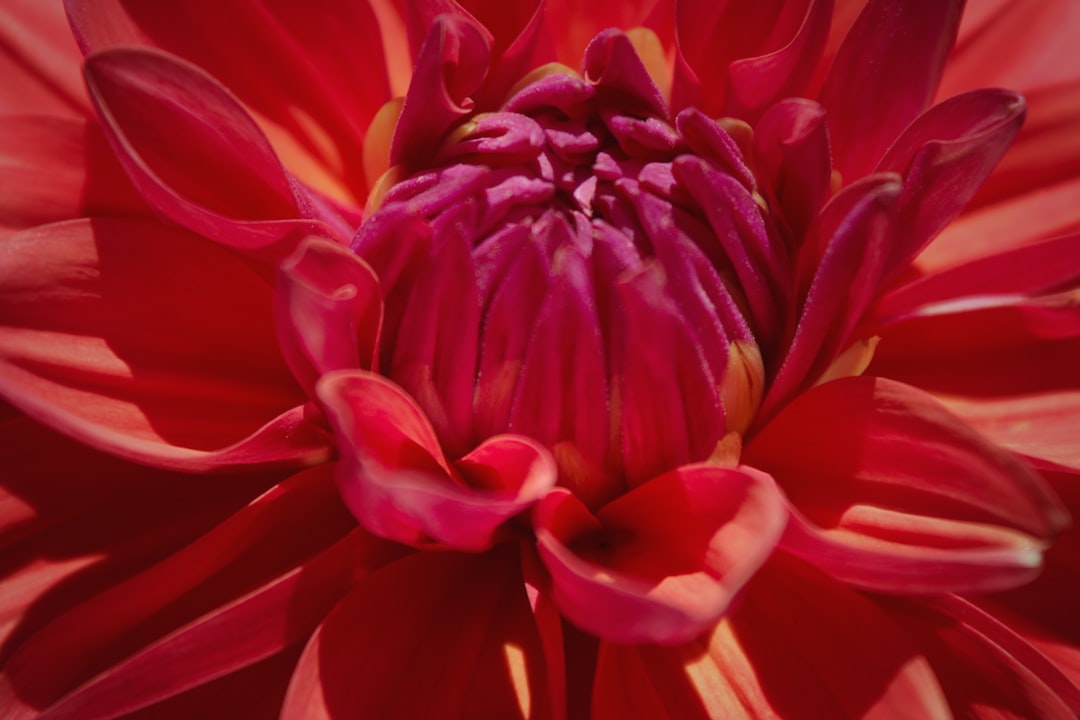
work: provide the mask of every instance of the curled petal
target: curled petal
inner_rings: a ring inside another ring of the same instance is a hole
[[[592,515],[576,497],[564,490],[555,490],[542,500],[533,514],[541,558],[552,575],[555,598],[565,616],[584,629],[614,642],[678,644],[703,633],[723,615],[737,592],[770,555],[787,519],[783,502],[769,476],[748,468],[733,469],[701,464],[686,466],[643,484]]]
[[[667,103],[646,69],[628,37],[617,30],[606,30],[595,37],[585,51],[584,64],[584,77],[596,87],[598,101],[602,104],[609,104],[624,112],[636,112],[648,116],[663,118],[668,116]]]
[[[236,464],[309,463],[327,458],[327,435],[304,420],[303,395],[279,355],[270,319],[271,287],[245,261],[224,248],[179,229],[146,220],[101,218],[50,225],[16,234],[5,243],[0,311],[0,392],[29,415],[92,446],[142,463],[197,472]]]
[[[781,546],[826,570],[833,576],[859,586],[890,592],[957,592],[1001,589],[1025,582],[1038,573],[1043,549],[1068,520],[1066,512],[1050,488],[1021,461],[976,433],[919,390],[882,378],[862,377],[839,380],[816,387],[786,406],[747,446],[742,460],[772,473],[796,509]]]
[[[291,370],[311,394],[318,376],[338,369],[369,369],[373,367],[382,317],[382,301],[378,280],[373,270],[353,253],[332,242],[310,237],[279,268],[279,277],[275,300],[278,335]]]
[[[343,460],[337,479],[347,505],[367,529],[381,536],[415,546],[439,543],[455,548],[476,551],[486,549],[498,539],[497,532],[504,522],[525,510],[554,485],[557,468],[547,451],[527,438],[506,435],[492,437],[452,465],[444,456],[431,424],[414,401],[399,388],[379,376],[358,371],[339,371],[325,376],[315,388],[337,432]]]
[[[113,149],[137,189],[152,207],[184,227],[228,245],[251,250],[268,248],[301,234],[334,235],[329,228],[315,219],[317,214],[293,179],[287,174],[261,130],[233,96],[215,80],[195,66],[159,51],[122,47],[88,56],[85,67],[91,97]]]
[[[470,96],[479,88],[488,71],[491,57],[490,36],[484,28],[464,14],[444,14],[436,17],[427,34],[420,50],[391,146],[390,165],[402,165],[409,168],[426,166],[448,130],[473,109],[474,103]]]

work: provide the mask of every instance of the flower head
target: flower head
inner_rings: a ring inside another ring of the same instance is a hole
[[[1071,5],[1064,29],[1040,29],[1042,5],[946,2],[664,2],[578,9],[569,3],[379,2],[301,8],[299,3],[226,2],[210,17],[193,5],[69,0],[64,8],[81,60],[58,12],[17,5],[2,47],[19,80],[2,104],[6,236],[0,256],[0,393],[10,404],[0,539],[9,544],[0,706],[11,717],[219,716],[348,717],[832,717],[1067,716],[1080,711],[1076,632],[1061,611],[1079,592],[1075,577],[1076,363],[1080,358],[1075,142],[1077,63],[1065,48],[1080,30]],[[1022,27],[1007,68],[983,67],[1002,25]]]

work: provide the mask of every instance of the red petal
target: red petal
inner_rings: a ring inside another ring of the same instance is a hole
[[[89,53],[119,45],[141,45],[163,49],[200,66],[230,88],[255,114],[288,168],[305,182],[338,199],[362,203],[367,191],[360,158],[364,135],[375,113],[390,98],[382,34],[370,3],[325,2],[316,7],[302,1],[275,1],[272,6],[248,0],[228,0],[216,3],[211,13],[197,2],[136,3],[108,0],[90,5],[72,0],[65,3],[80,42]],[[237,42],[238,27],[243,29],[244,42]]]
[[[60,3],[42,3],[35,0],[9,0],[0,12],[0,75],[4,80],[0,87],[0,113],[38,113],[56,116],[83,118],[91,113],[83,84],[79,76],[80,53],[73,39]]]
[[[948,53],[954,42],[963,4],[962,0],[869,0],[840,47],[821,93],[821,103],[827,110],[836,166],[845,182],[849,183],[868,173],[904,127],[928,106],[937,88]]]
[[[146,201],[161,213],[185,227],[226,244],[253,250],[274,245],[299,234],[333,235],[321,222],[297,219],[317,216],[296,183],[287,175],[259,127],[225,88],[194,66],[172,56],[153,50],[121,48],[101,52],[87,57],[86,72],[92,98],[117,157]],[[175,143],[177,137],[185,138],[184,143]]]
[[[896,172],[904,175],[904,190],[900,199],[897,242],[891,250],[890,270],[904,266],[947,225],[957,216],[1001,158],[1018,131],[1025,117],[1026,106],[1022,97],[1014,93],[1000,90],[981,90],[952,98],[935,106],[915,119],[889,149],[877,167],[877,171]]]
[[[1080,78],[1080,62],[1076,53],[1074,40],[1080,32],[1080,10],[1072,0],[983,0],[968,5],[961,27],[957,46],[950,57],[939,94],[943,98],[970,89],[992,86],[1014,88],[1026,94],[1035,88]]]
[[[615,30],[606,30],[596,36],[586,48],[583,63],[583,73],[586,79],[596,87],[598,103],[614,105],[620,112],[639,112],[647,116],[666,118],[668,114],[668,106],[663,96],[648,73],[642,60],[627,35]]]
[[[1080,177],[1080,138],[1074,129],[1080,125],[1080,79],[1070,83],[1044,88],[1027,93],[1025,97],[1028,107],[1028,114],[1023,127],[1001,162],[973,200],[970,207],[979,207],[1026,193],[1034,186],[1046,186]]]
[[[874,314],[881,319],[912,314],[919,306],[960,298],[993,295],[1040,295],[1080,284],[1080,233],[1073,234],[1012,249],[1001,253],[974,258],[968,262],[936,272],[929,273],[892,291],[878,302]]]
[[[326,437],[304,422],[299,404],[305,400],[280,358],[271,317],[270,287],[243,260],[221,247],[180,230],[148,221],[101,218],[57,224],[21,233],[6,241],[0,335],[0,389],[9,400],[36,418],[93,446],[150,464],[194,470],[237,464],[316,461],[327,454]]]
[[[513,323],[521,327],[523,317],[536,317],[534,325],[523,328],[529,336],[527,353],[523,353],[516,365],[500,366],[504,383],[511,372],[517,375],[513,407],[506,427],[514,428],[551,449],[560,464],[561,483],[572,488],[588,505],[598,504],[615,494],[619,480],[607,469],[612,432],[609,414],[607,376],[601,331],[588,267],[583,257],[568,246],[557,252],[546,295],[536,314],[524,314],[520,303]],[[486,319],[486,345],[500,342],[490,312]],[[516,280],[512,276],[506,279],[506,288]],[[575,348],[572,357],[564,350],[568,347]]]
[[[0,713],[48,705],[76,687],[181,626],[231,602],[303,563],[308,558],[339,539],[355,526],[342,506],[333,486],[329,465],[296,475],[263,496],[190,545],[147,570],[100,593],[51,622],[24,642],[12,657],[0,688]]]
[[[832,169],[831,153],[824,109],[815,102],[802,99],[790,99],[779,102],[764,113],[754,130],[754,156],[763,187],[763,192],[767,193],[774,212],[778,211],[787,226],[789,238],[801,238],[829,195]]]
[[[40,116],[0,116],[0,234],[58,221],[97,215],[147,216],[151,214],[115,159],[98,127],[83,120]]]
[[[675,7],[675,26],[678,48],[671,102],[676,110],[693,105],[713,116],[735,113],[737,117],[751,119],[773,101],[788,94],[798,94],[808,82],[825,39],[832,3],[809,0],[802,2],[717,3],[698,0],[680,0]]]
[[[612,388],[611,414],[619,429],[624,473],[629,484],[636,485],[678,466],[707,458],[724,434],[724,416],[718,389],[720,380],[708,367],[701,343],[695,338],[690,323],[669,296],[663,272],[656,263],[635,274],[625,273],[612,294],[611,303],[619,315],[608,325],[614,335],[609,362],[618,385]]]
[[[926,306],[874,329],[883,339],[871,371],[914,384],[936,393],[946,405],[995,441],[1044,462],[1080,468],[1076,438],[1080,429],[1076,409],[1080,399],[1080,381],[1075,370],[1080,364],[1080,318],[1072,292],[1057,296],[1030,300],[1008,296],[975,297]]]
[[[626,0],[622,2],[579,2],[575,0],[545,0],[544,7],[548,32],[552,35],[556,49],[558,61],[572,68],[579,68],[587,46],[599,32],[610,28],[628,29],[644,25],[654,5],[664,5],[653,0]]]
[[[376,350],[382,319],[382,299],[378,279],[372,269],[352,252],[335,243],[317,238],[307,238],[280,267],[275,302],[278,333],[284,353],[294,374],[311,394],[318,376],[337,369],[371,369],[376,361]]]
[[[338,434],[340,449],[345,457],[338,480],[342,495],[356,517],[373,533],[404,543],[425,545],[433,541],[458,549],[481,550],[491,546],[502,523],[526,509],[555,484],[556,466],[546,450],[527,438],[505,435],[492,437],[451,466],[443,454],[434,430],[416,403],[399,388],[380,376],[358,371],[340,371],[323,377],[316,389]]]
[[[799,26],[788,42],[780,48],[764,55],[736,60],[728,66],[730,96],[726,105],[727,115],[755,122],[764,110],[780,99],[804,94],[826,42],[832,11],[832,0],[811,0]],[[736,25],[736,32],[743,32],[744,26]],[[784,9],[794,6],[785,2]]]
[[[444,135],[456,121],[468,114],[474,106],[470,97],[480,86],[489,68],[491,56],[490,39],[484,28],[463,14],[444,14],[437,17],[431,26],[420,49],[409,88],[394,134],[390,156],[390,165],[402,165],[410,170],[426,166],[428,160],[437,149]]]
[[[789,404],[748,444],[742,461],[772,473],[799,512],[792,520],[781,546],[843,580],[863,587],[893,592],[980,591],[1014,586],[1036,576],[1046,542],[1067,522],[1067,514],[1049,488],[1022,463],[963,424],[921,391],[879,377],[847,378],[816,387]]]
[[[787,519],[783,503],[768,475],[749,469],[731,469],[708,465],[690,465],[647,482],[599,510],[595,518],[576,497],[564,490],[555,490],[541,501],[533,515],[541,558],[552,575],[555,598],[564,615],[585,630],[617,643],[682,643],[710,628],[724,613],[736,593],[770,555]]]
[[[480,306],[475,280],[476,274],[471,252],[469,204],[464,203],[443,214],[433,232],[437,244],[427,256],[419,259],[421,265],[409,290],[405,307],[394,331],[391,361],[387,374],[400,384],[415,398],[431,420],[450,455],[461,455],[472,445],[473,405],[479,354]],[[413,248],[415,252],[422,249],[418,242]]]
[[[614,719],[757,718],[783,717],[792,719],[857,718],[888,720],[899,717],[938,718],[951,717],[932,671],[890,619],[861,595],[792,560],[779,557],[769,562],[742,593],[737,607],[711,634],[677,648],[601,644],[592,714],[598,720]]]
[[[518,564],[516,547],[477,556],[444,553],[421,553],[394,563],[363,580],[333,611],[305,649],[291,683],[282,712],[282,718],[420,718],[433,717],[550,718],[562,713],[549,702],[543,653]]]
[[[1080,525],[1074,520],[1080,516],[1080,484],[1075,473],[1045,473],[1073,515],[1074,523],[1057,540],[1047,553],[1044,572],[1032,583],[1005,593],[973,599],[980,607],[1002,623],[1013,633],[1021,636],[1029,645],[1024,662],[1072,706],[1074,711],[1080,712],[1080,621],[1073,609],[1080,606],[1080,585],[1075,581],[1080,575]],[[1031,648],[1037,650],[1040,657],[1030,658]],[[1000,641],[1007,649],[1010,642]]]
[[[358,577],[377,568],[378,560],[362,567],[357,564],[361,542],[373,540],[358,531],[296,568],[240,598],[214,610],[154,642],[71,693],[49,708],[50,717],[86,719],[109,718],[151,706],[181,693],[239,671],[307,639]]]
[[[1011,199],[988,205],[961,216],[942,232],[916,259],[917,267],[928,272],[959,265],[989,255],[1005,252],[1069,233],[1080,231],[1080,203],[1075,202],[1080,193],[1080,177],[1050,186],[1035,185],[1030,191]]]
[[[789,346],[759,414],[759,418],[767,418],[791,396],[813,383],[851,340],[851,333],[876,294],[889,252],[889,241],[894,239],[891,224],[901,190],[893,175],[873,175],[845,188],[823,210],[802,253],[803,275],[812,275]],[[819,260],[816,255],[815,246],[823,246]]]
[[[1075,714],[1061,698],[1006,648],[984,633],[979,619],[962,612],[963,603],[936,601],[921,603],[906,600],[878,598],[878,602],[886,609],[926,656],[941,681],[950,705],[956,715],[981,720],[1044,718],[1051,720],[1074,720]]]
[[[0,483],[0,635],[0,656],[8,657],[22,641],[50,620],[78,603],[172,553],[226,518],[273,482],[272,478],[203,478],[140,467],[98,453],[55,434],[22,416],[0,423],[3,439],[0,461],[5,473]]]

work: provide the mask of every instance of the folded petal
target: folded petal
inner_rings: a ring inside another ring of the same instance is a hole
[[[482,26],[465,14],[444,14],[438,16],[428,30],[419,53],[390,149],[390,165],[402,165],[411,170],[426,166],[426,160],[431,157],[452,125],[471,111],[475,104],[470,96],[479,88],[488,71],[491,58],[490,36]]]
[[[199,68],[171,55],[150,49],[119,48],[96,53],[86,59],[86,73],[92,99],[113,149],[137,189],[153,208],[181,225],[228,245],[251,250],[297,241],[302,234],[334,235],[332,229],[318,221],[318,212],[296,182],[286,173],[262,131],[230,92]],[[182,144],[175,143],[177,137],[186,138]]]
[[[811,720],[828,717],[890,720],[897,717],[951,718],[940,688],[928,664],[889,618],[863,596],[809,567],[781,555],[771,560],[743,591],[738,604],[711,633],[675,648],[607,643],[601,644],[593,697],[594,719],[655,719],[753,718],[776,717]]]
[[[309,238],[300,245],[294,254],[281,263],[274,302],[277,331],[284,354],[294,374],[312,395],[317,378],[328,372],[341,369],[370,369],[376,364],[376,351],[382,320],[382,300],[378,279],[372,269],[355,254],[333,242],[317,238]]]
[[[228,0],[217,4],[209,16],[195,3],[133,3],[110,0],[90,5],[73,0],[65,3],[79,42],[89,54],[118,45],[153,47],[172,53],[200,67],[229,87],[254,114],[288,169],[307,184],[336,199],[362,206],[367,190],[362,167],[355,159],[361,156],[363,137],[376,112],[390,97],[381,27],[370,2],[325,2],[314,8],[305,2],[279,1],[269,5],[249,0]],[[244,43],[237,42],[238,27],[243,29]]]
[[[52,621],[21,645],[8,663],[0,690],[0,709],[7,717],[23,716],[32,708],[43,708],[82,684],[178,628],[253,591],[297,566],[346,535],[355,525],[337,497],[330,466],[325,466],[298,474],[263,495],[196,541],[132,578],[113,585]]]
[[[465,550],[483,550],[498,540],[497,531],[504,522],[527,509],[555,484],[557,469],[548,451],[527,438],[508,435],[494,436],[452,465],[445,457],[433,428],[416,403],[405,392],[382,377],[359,371],[341,371],[324,376],[316,390],[335,428],[344,460],[337,480],[346,503],[363,525],[375,534],[404,543],[424,546],[434,543]]]
[[[271,287],[243,260],[222,247],[181,230],[145,220],[98,218],[51,225],[17,234],[5,242],[0,318],[0,390],[12,403],[39,420],[100,449],[145,463],[196,471],[235,464],[308,463],[327,456],[326,435],[304,421],[301,406],[305,398],[280,357],[270,315]]]
[[[839,380],[815,387],[785,407],[746,447],[742,461],[772,473],[796,509],[781,546],[843,580],[861,587],[897,593],[998,590],[1028,581],[1038,573],[1042,551],[1067,521],[1067,513],[1051,490],[1026,465],[955,418],[922,391],[883,378],[862,377]]]
[[[682,0],[675,5],[675,29],[678,49],[672,93],[672,104],[676,110],[693,105],[713,116],[728,115],[753,121],[768,105],[782,97],[800,94],[812,75],[827,34],[832,3],[810,0],[802,2],[712,3],[699,0]]]
[[[839,48],[819,98],[827,112],[836,168],[846,184],[868,173],[905,126],[928,106],[936,91],[946,59],[955,39],[963,5],[962,0],[869,0]]]
[[[735,595],[770,555],[786,521],[786,511],[770,477],[749,468],[734,469],[702,464],[686,466],[644,483],[593,514],[570,492],[558,489],[546,496],[534,511],[534,525],[542,561],[552,575],[554,597],[564,615],[579,627],[613,642],[679,644],[709,629],[725,612]]]
[[[520,568],[517,549],[512,546],[478,556],[449,553],[420,553],[391,564],[361,581],[333,610],[306,647],[291,681],[281,715],[285,720],[358,717],[383,718],[444,717],[557,718],[563,710],[552,706],[547,690],[547,668]]]

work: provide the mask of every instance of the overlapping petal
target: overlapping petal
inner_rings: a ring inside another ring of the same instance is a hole
[[[1021,461],[985,439],[942,408],[923,391],[881,378],[861,377],[835,381],[810,390],[786,406],[747,446],[742,461],[772,473],[796,510],[782,543],[783,548],[827,570],[832,576],[861,587],[895,593],[930,592],[973,592],[1008,588],[1036,577],[1044,548],[1067,522],[1067,513],[1049,487]]]
[[[263,3],[252,0],[232,0],[216,4],[214,13],[208,19],[196,3],[82,2],[72,0],[65,5],[83,52],[92,53],[119,46],[140,46],[160,49],[188,60],[219,79],[259,116],[261,126],[291,172],[330,197],[362,206],[367,189],[362,166],[351,160],[361,156],[364,135],[377,110],[391,97],[381,28],[390,21],[374,11],[370,3],[339,2],[313,13],[304,2]],[[245,43],[235,42],[237,28],[244,28]]]
[[[144,198],[155,210],[181,225],[224,244],[248,250],[271,249],[287,253],[303,234],[334,236],[333,216],[319,211],[299,184],[286,172],[259,127],[225,88],[197,67],[162,52],[146,49],[118,48],[88,56],[85,67],[91,96],[117,157]],[[182,145],[172,141],[178,136],[186,139]]]
[[[329,465],[301,473],[266,493],[190,545],[139,574],[110,587],[59,616],[22,643],[8,662],[0,689],[0,707],[8,717],[30,717],[103,671],[113,668],[139,650],[179,628],[254,591],[296,567],[344,535],[353,526],[335,493]],[[273,592],[270,588],[261,601],[274,601]],[[352,568],[336,568],[347,577]],[[273,635],[263,638],[272,643],[280,640]]]
[[[94,215],[150,216],[151,212],[125,175],[98,127],[83,119],[33,115],[2,115],[0,119],[0,235],[4,236],[40,225]]]
[[[945,719],[951,716],[933,672],[918,650],[892,621],[861,594],[844,587],[823,574],[782,555],[771,560],[742,592],[737,606],[712,632],[677,648],[602,644],[592,705],[594,718],[662,718],[696,720],[707,718],[794,718],[849,717],[890,719],[900,717]]]
[[[270,315],[271,287],[238,256],[202,238],[146,220],[98,218],[51,225],[17,234],[4,244],[0,387],[5,397],[27,413],[91,445],[139,462],[194,471],[232,465],[317,462],[328,457],[326,434],[305,421],[300,406],[305,398],[280,357]]]
[[[614,642],[675,644],[685,642],[710,628],[726,610],[736,594],[770,554],[785,525],[787,511],[770,477],[748,468],[733,469],[710,465],[689,465],[646,482],[592,514],[575,496],[564,490],[554,490],[542,500],[533,513],[541,559],[552,575],[554,597],[564,615],[578,626]]]
[[[400,542],[422,546],[434,543],[465,550],[484,550],[495,542],[501,525],[528,508],[555,484],[556,468],[548,452],[529,438],[507,435],[493,437],[451,464],[444,455],[432,426],[418,406],[403,390],[375,374],[344,371],[325,376],[316,389],[336,431],[344,458],[338,478],[343,498],[364,526],[375,533]]]
[[[451,553],[422,553],[395,562],[362,581],[327,617],[302,654],[281,712],[284,719],[358,717],[401,718],[446,716],[506,718],[549,718],[562,716],[563,710],[550,704],[541,641],[517,563],[517,549],[511,546],[490,554],[474,556]]]

